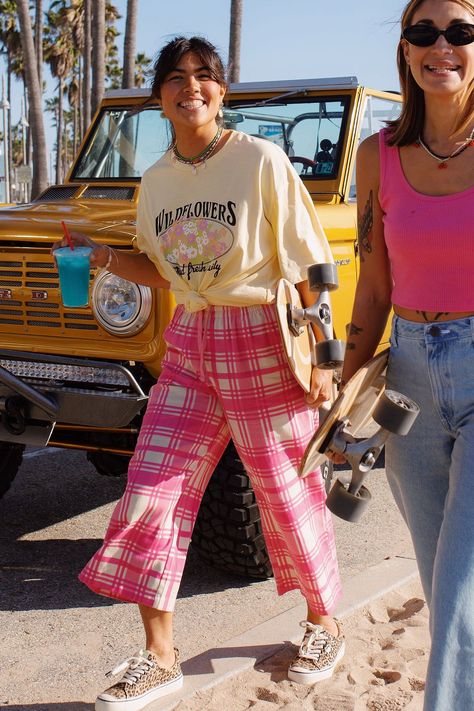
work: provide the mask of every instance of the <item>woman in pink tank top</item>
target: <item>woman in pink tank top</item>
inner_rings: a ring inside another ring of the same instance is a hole
[[[474,710],[474,510],[474,22],[473,0],[410,0],[402,15],[398,63],[404,105],[400,118],[361,144],[357,161],[357,182],[361,270],[349,333],[343,376],[344,383],[374,354],[390,312],[394,310],[387,384],[414,399],[422,410],[408,436],[391,438],[386,451],[387,476],[396,500],[411,533],[430,614],[432,644],[425,691],[425,711]]]

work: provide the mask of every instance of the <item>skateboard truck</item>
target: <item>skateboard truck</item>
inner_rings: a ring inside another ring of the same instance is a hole
[[[302,304],[300,295],[295,285],[283,278],[279,280],[276,292],[276,308],[277,320],[289,366],[297,381],[306,392],[310,392],[312,371],[314,364],[323,369],[334,369],[342,367],[345,343],[332,337],[334,333],[328,292],[338,288],[337,267],[331,263],[311,265],[307,271],[309,290],[320,292],[316,304],[306,308]],[[317,343],[312,328],[313,323],[326,340]]]
[[[340,479],[336,479],[327,497],[326,505],[332,513],[345,520],[355,522],[362,516],[372,496],[363,483],[367,474],[371,471],[388,438],[392,435],[407,435],[419,412],[419,407],[413,400],[396,391],[385,389],[385,371],[388,360],[388,348],[365,364],[348,382],[328,411],[307,447],[300,469],[300,476],[306,476],[322,465],[329,453],[342,454],[352,468],[350,481],[347,485]],[[364,436],[368,425],[370,429],[368,436]]]
[[[322,369],[335,369],[342,366],[344,355],[344,342],[333,338],[334,333],[331,310],[329,299],[329,292],[338,288],[337,266],[331,263],[311,265],[308,269],[308,283],[311,291],[319,291],[319,297],[315,304],[305,308],[291,303],[287,303],[287,317],[289,330],[296,337],[300,336],[304,329],[311,324],[315,325],[324,336],[324,340],[316,343],[315,348],[315,364]]]
[[[326,451],[342,454],[346,458],[352,469],[351,480],[347,488],[340,479],[336,479],[328,495],[326,504],[332,513],[345,520],[355,522],[361,517],[368,505],[371,498],[370,492],[363,484],[364,479],[374,466],[388,438],[392,435],[407,435],[419,412],[419,407],[415,402],[398,392],[391,390],[384,390],[373,411],[372,418],[379,428],[369,438],[356,438],[346,431],[347,418],[335,424],[327,436],[327,444],[322,444]]]

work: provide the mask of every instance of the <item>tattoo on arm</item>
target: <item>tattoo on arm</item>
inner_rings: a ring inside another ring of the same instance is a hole
[[[437,321],[442,316],[448,315],[449,312],[444,312],[432,313],[430,312],[417,310],[416,313],[417,313],[423,317],[424,321],[428,322],[433,321]],[[431,317],[430,318],[430,313],[431,313]]]
[[[373,224],[373,191],[371,190],[369,194],[369,197],[364,209],[363,213],[358,215],[358,235],[359,253],[361,261],[364,261],[364,252],[368,253],[372,253],[372,233],[371,235]]]
[[[354,336],[359,335],[363,332],[363,328],[362,328],[351,322],[348,327],[348,336]]]
[[[346,350],[356,350],[356,343],[349,341],[350,338],[354,336],[358,336],[363,332],[363,328],[356,325],[356,324],[352,322],[347,325],[346,330],[346,337],[348,340],[346,344]]]

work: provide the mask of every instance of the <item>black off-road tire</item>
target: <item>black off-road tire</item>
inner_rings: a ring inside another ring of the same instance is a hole
[[[0,499],[8,491],[21,465],[25,446],[18,444],[1,442],[0,447]]]
[[[247,577],[265,579],[272,576],[272,569],[262,532],[260,514],[248,476],[235,450],[234,445],[230,443],[215,470],[204,495],[193,532],[192,546],[207,563],[222,570]]]
[[[100,451],[87,451],[87,458],[95,468],[98,473],[103,476],[118,477],[125,475],[127,473],[130,457],[123,455]]]

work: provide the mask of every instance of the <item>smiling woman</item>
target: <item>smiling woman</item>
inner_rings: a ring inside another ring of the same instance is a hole
[[[197,512],[211,476],[231,439],[255,491],[278,594],[298,589],[308,603],[303,643],[287,674],[291,680],[309,685],[330,676],[344,653],[344,638],[331,613],[341,593],[331,517],[325,506],[325,483],[318,467],[302,479],[297,470],[317,421],[317,407],[331,396],[332,371],[311,366],[310,392],[305,393],[290,369],[278,326],[275,299],[278,284],[283,277],[296,286],[305,307],[319,298],[307,285],[308,267],[333,260],[310,196],[282,148],[271,141],[224,126],[221,106],[226,90],[223,65],[212,44],[201,38],[177,38],[164,47],[156,63],[152,90],[172,128],[172,145],[142,174],[137,219],[137,244],[140,254],[125,254],[76,235],[75,239],[92,247],[91,262],[129,280],[170,288],[178,305],[164,336],[167,346],[159,378],[152,389],[128,475],[127,487],[112,516],[103,545],[81,572],[80,579],[96,593],[138,604],[144,627],[146,648],[115,669],[126,674],[96,699],[96,711],[136,711],[183,684],[178,652],[173,647],[172,616]],[[98,147],[100,170],[109,169],[109,147],[116,142],[122,124],[138,117],[117,112],[104,118],[104,144]],[[327,139],[323,163],[336,163],[338,146]],[[325,120],[342,120],[341,99],[335,107],[325,102],[323,112],[335,108]],[[291,125],[316,120],[315,112],[307,112]]]
[[[342,378],[345,382],[374,352],[392,304],[394,312],[386,386],[401,389],[421,406],[420,416],[407,437],[393,439],[386,448],[386,470],[390,486],[413,539],[422,583],[431,614],[432,645],[425,692],[425,711],[474,708],[472,669],[474,662],[474,607],[471,600],[474,583],[474,490],[471,471],[474,452],[474,370],[472,348],[474,329],[474,295],[471,278],[474,273],[473,227],[474,167],[474,6],[471,0],[411,0],[404,9],[398,53],[398,63],[404,102],[401,118],[360,145],[357,161],[357,191],[362,207],[359,217],[360,272]]]

